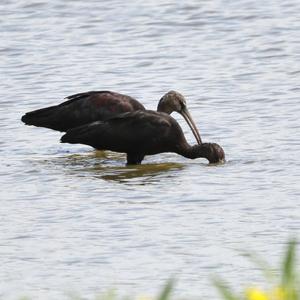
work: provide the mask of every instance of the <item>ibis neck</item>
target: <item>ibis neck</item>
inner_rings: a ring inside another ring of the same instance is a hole
[[[157,108],[157,112],[161,112],[166,113],[170,115],[170,114],[174,111],[170,109],[168,105],[167,105],[163,102],[159,102]]]
[[[218,144],[214,143],[204,143],[200,145],[190,146],[190,145],[186,143],[180,147],[180,151],[178,153],[184,156],[185,157],[192,159],[199,158],[205,158],[211,163],[215,163],[224,162],[225,160],[225,154],[223,149]]]
[[[196,145],[192,146],[188,144],[186,144],[181,150],[179,154],[180,154],[185,157],[190,159],[194,159],[202,157],[206,158],[204,154],[201,150],[201,145]]]

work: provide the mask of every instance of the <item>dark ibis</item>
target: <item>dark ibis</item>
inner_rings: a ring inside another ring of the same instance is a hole
[[[189,145],[184,136],[182,129],[176,120],[166,113],[146,110],[144,111],[139,111],[123,113],[105,121],[98,121],[68,130],[61,138],[61,143],[82,144],[88,145],[100,150],[109,150],[117,152],[122,152],[127,154],[127,164],[140,164],[146,155],[152,155],[167,152],[173,152],[188,158],[193,159],[202,157],[207,159],[211,164],[225,161],[225,155],[223,150],[217,143],[203,143],[193,146]]]
[[[67,97],[68,100],[58,105],[40,109],[29,112],[22,116],[22,120],[25,124],[48,128],[64,132],[72,128],[97,121],[104,121],[121,113],[141,110],[145,111],[145,107],[135,99],[129,96],[109,91],[91,91],[72,95]],[[175,111],[182,115],[191,129],[198,143],[201,143],[200,135],[196,126],[187,108],[184,96],[177,92],[173,91],[168,91],[160,100],[156,111],[168,113],[169,114]]]

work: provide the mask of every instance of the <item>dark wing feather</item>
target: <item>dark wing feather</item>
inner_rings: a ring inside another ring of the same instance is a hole
[[[163,113],[148,111],[137,111],[122,114],[103,122],[96,122],[69,130],[60,140],[64,143],[79,143],[89,145],[97,149],[110,150],[118,152],[132,153],[153,154],[170,151],[172,151],[174,121],[177,125],[177,122],[168,115]]]
[[[68,100],[58,105],[45,108],[26,113],[22,118],[22,120],[25,124],[49,128],[60,131],[66,131],[69,129],[100,120],[105,120],[123,112],[139,110],[145,110],[144,106],[136,100],[129,96],[107,91],[92,91],[90,92],[75,94],[67,97]]]

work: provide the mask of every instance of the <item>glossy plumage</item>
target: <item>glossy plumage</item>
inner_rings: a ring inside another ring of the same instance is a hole
[[[129,96],[109,91],[91,91],[89,92],[75,94],[67,97],[68,100],[58,105],[40,109],[27,113],[22,117],[22,121],[27,125],[32,125],[40,127],[44,127],[63,132],[69,129],[76,127],[99,120],[105,120],[120,113],[139,110],[145,110],[145,107],[135,99]]]
[[[131,112],[139,110],[145,110],[145,107],[135,99],[129,96],[109,91],[90,91],[92,92],[80,93],[67,97],[68,100],[58,105],[44,108],[27,113],[22,117],[22,121],[27,125],[32,125],[40,127],[44,127],[64,132],[72,128],[73,128],[96,121],[104,121],[121,113],[127,112]],[[187,108],[185,98],[180,93],[173,91],[169,91],[159,101],[157,109],[159,112],[163,112],[170,114],[175,111],[182,115],[190,127],[198,143],[200,144],[201,140],[199,132]]]
[[[127,154],[127,164],[139,164],[143,160],[144,156],[167,152],[174,152],[185,157],[192,159],[200,157],[206,158],[212,163],[222,162],[225,158],[224,150],[218,145],[213,143],[206,143],[194,146],[190,146],[185,139],[182,129],[174,118],[165,113],[147,110],[145,111],[137,111],[124,113],[105,121],[99,121],[68,130],[66,134],[62,136],[61,142],[65,143],[80,144],[85,144],[101,150],[109,150],[117,152],[123,152]]]

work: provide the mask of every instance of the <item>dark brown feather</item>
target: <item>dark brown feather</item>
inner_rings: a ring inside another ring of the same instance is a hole
[[[219,162],[225,159],[224,151],[219,145],[206,143],[194,146],[190,146],[187,142],[181,128],[175,119],[165,113],[147,110],[145,111],[137,111],[124,113],[105,121],[99,121],[68,130],[66,134],[62,136],[61,143],[85,144],[101,150],[109,150],[117,152],[123,152],[127,154],[127,164],[140,164],[145,155],[150,155],[167,152],[174,152],[191,159],[201,157],[205,157],[211,162]]]
[[[32,125],[40,127],[44,127],[60,131],[66,131],[69,129],[100,120],[105,120],[114,116],[120,113],[138,110],[145,110],[144,106],[132,97],[114,92],[106,91],[92,91],[88,92],[76,94],[67,97],[68,100],[58,105],[45,108],[26,113],[22,118],[23,122],[28,125]]]

